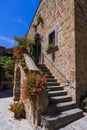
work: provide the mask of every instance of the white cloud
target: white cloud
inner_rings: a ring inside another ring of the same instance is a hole
[[[0,35],[0,43],[8,43],[14,45],[14,43],[15,41],[7,37]]]
[[[18,18],[13,18],[12,21],[25,25],[27,28],[27,24],[23,21],[21,17],[16,17]]]

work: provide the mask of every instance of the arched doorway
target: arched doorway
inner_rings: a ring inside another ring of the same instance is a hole
[[[36,47],[35,51],[36,49],[35,53],[36,52],[35,56],[35,60],[36,64],[37,64],[41,62],[41,37],[39,33],[36,33],[34,39],[35,39]]]
[[[21,72],[19,66],[16,70],[16,81],[15,94],[15,100],[18,100],[19,102],[20,98],[20,89],[21,77]]]

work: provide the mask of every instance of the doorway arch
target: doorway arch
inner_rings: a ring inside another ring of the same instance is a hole
[[[34,39],[35,39],[36,47],[36,51],[35,60],[36,64],[40,63],[41,61],[41,37],[39,33],[36,33]]]
[[[20,99],[20,90],[21,78],[21,71],[19,66],[16,70],[16,81],[15,94],[15,98],[18,102]]]

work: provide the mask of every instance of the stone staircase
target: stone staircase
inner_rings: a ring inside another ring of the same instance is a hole
[[[83,115],[83,111],[81,109],[77,108],[76,103],[72,101],[72,97],[68,95],[66,90],[64,90],[64,87],[59,84],[52,74],[44,64],[40,64],[39,66],[38,64],[38,68],[43,72],[44,76],[48,78],[48,81],[47,81],[49,98],[49,103],[46,113],[44,113],[41,117],[41,123],[44,130],[58,130],[58,128],[68,123],[76,120],[82,117]]]

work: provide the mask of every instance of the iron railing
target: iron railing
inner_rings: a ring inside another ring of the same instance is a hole
[[[74,88],[71,84],[70,82],[63,73],[60,69],[53,64],[45,54],[43,51],[43,47],[42,49],[42,53],[43,57],[45,57],[47,60],[56,70],[62,77],[68,84],[70,87]]]

